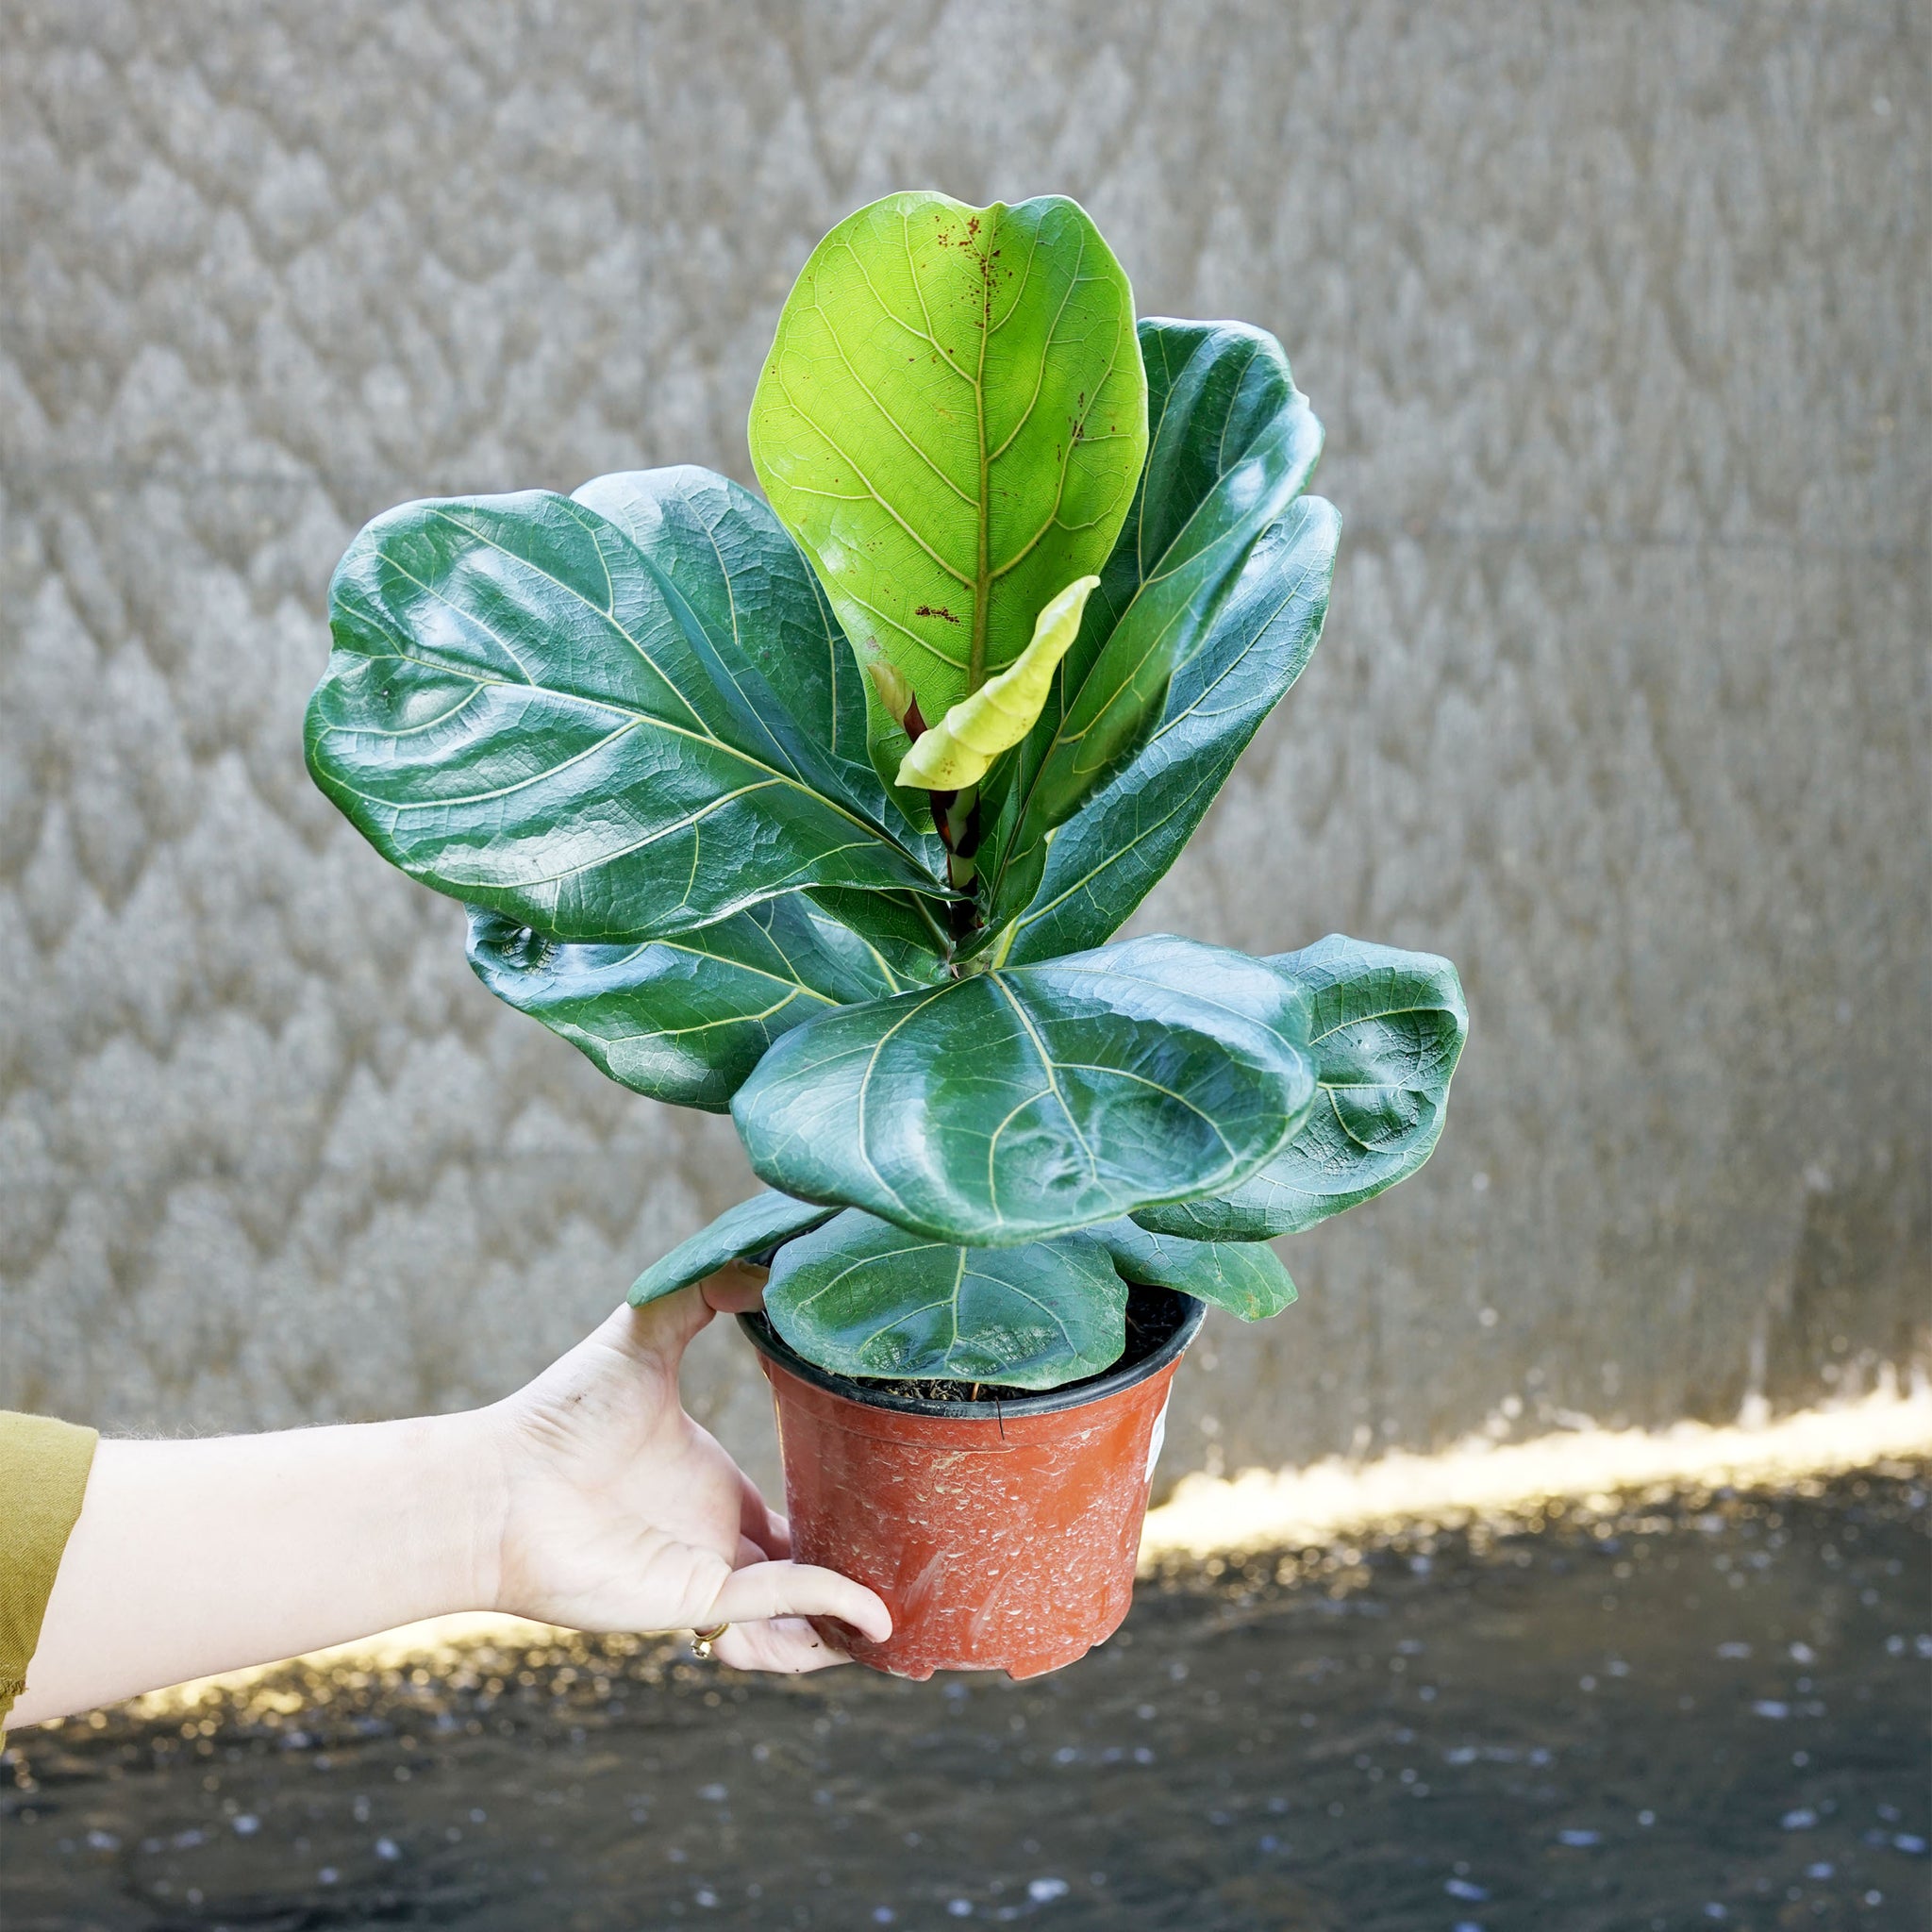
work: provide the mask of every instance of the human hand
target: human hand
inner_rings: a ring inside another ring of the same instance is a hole
[[[687,1415],[678,1397],[678,1370],[686,1347],[718,1311],[757,1306],[757,1277],[736,1269],[637,1310],[622,1307],[587,1339],[516,1394],[475,1415],[503,1467],[503,1517],[494,1607],[520,1615],[590,1630],[659,1630],[730,1624],[714,1648],[719,1660],[739,1668],[796,1673],[844,1661],[804,1619],[836,1617],[881,1642],[891,1634],[891,1616],[874,1592],[832,1571],[791,1562],[788,1527],[718,1442]]]

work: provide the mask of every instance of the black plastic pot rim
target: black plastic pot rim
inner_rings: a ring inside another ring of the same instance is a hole
[[[1206,1304],[1182,1293],[1188,1308],[1177,1329],[1146,1357],[1091,1380],[1011,1398],[961,1402],[935,1401],[889,1393],[869,1382],[824,1370],[804,1358],[784,1341],[761,1313],[740,1314],[736,1319],[758,1352],[807,1383],[865,1407],[935,1418],[974,1420],[1058,1413],[1102,1400],[1151,1377],[1179,1357],[1199,1331],[1207,1312]]]

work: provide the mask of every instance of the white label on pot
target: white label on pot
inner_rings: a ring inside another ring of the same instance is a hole
[[[1168,1407],[1171,1397],[1171,1391],[1156,1419],[1151,1435],[1147,1457],[1144,1480],[1151,1482],[1155,1468],[1164,1444]]]

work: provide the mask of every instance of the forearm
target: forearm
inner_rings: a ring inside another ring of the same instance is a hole
[[[157,1442],[102,1441],[53,1590],[26,1685],[9,1722],[28,1724],[203,1674],[268,1661],[430,1615],[494,1606],[504,1508],[501,1459],[489,1420],[477,1414],[198,1441]]]

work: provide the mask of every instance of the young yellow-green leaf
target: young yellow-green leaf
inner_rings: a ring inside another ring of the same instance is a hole
[[[902,761],[895,781],[902,787],[956,792],[980,781],[997,756],[1021,741],[1038,718],[1051,691],[1054,670],[1077,636],[1087,600],[1101,579],[1091,574],[1075,580],[1040,610],[1030,643],[1010,667],[954,706],[940,723],[922,735]]]
[[[773,508],[810,558],[861,660],[888,658],[913,686],[924,717],[934,721],[1023,653],[1041,606],[1074,577],[1100,569],[1127,513],[1147,449],[1146,385],[1127,279],[1084,210],[1058,195],[975,209],[934,192],[895,193],[847,217],[815,248],[785,305],[748,423],[752,460]],[[874,745],[886,730],[886,710],[874,698]]]

